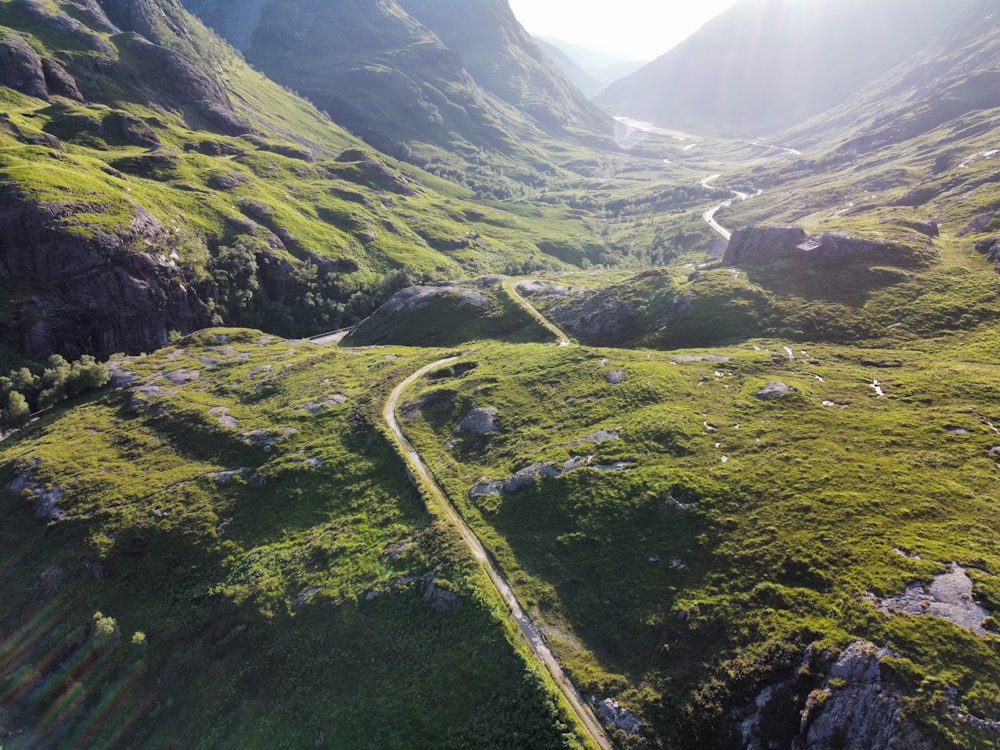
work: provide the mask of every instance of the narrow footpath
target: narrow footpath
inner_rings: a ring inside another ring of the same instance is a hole
[[[517,283],[524,279],[512,278],[508,278],[503,280],[502,285],[504,290],[516,304],[523,308],[534,319],[543,327],[555,336],[560,346],[569,346],[573,340],[562,331],[544,316],[529,302],[520,295],[516,288]]]
[[[396,386],[385,403],[383,415],[397,448],[417,486],[425,495],[427,502],[440,512],[458,531],[466,545],[508,607],[510,616],[526,639],[532,651],[551,676],[575,714],[581,727],[585,729],[594,745],[602,750],[612,750],[612,746],[595,715],[565,674],[536,626],[520,604],[502,572],[491,559],[480,540],[462,518],[433,477],[429,468],[403,433],[396,417],[397,402],[407,388],[430,371],[449,364],[461,358],[456,356],[435,361],[419,369]],[[560,341],[567,341],[560,333]]]

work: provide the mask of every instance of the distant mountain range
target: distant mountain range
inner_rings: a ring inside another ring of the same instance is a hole
[[[626,60],[592,49],[553,38],[536,36],[535,40],[542,49],[576,87],[589,97],[594,97],[615,81],[633,73],[645,65],[646,61]]]
[[[861,87],[934,42],[945,26],[971,6],[971,0],[815,0],[741,0],[678,46],[630,76],[613,84],[596,101],[610,112],[696,132],[751,133],[775,131],[800,122],[835,106]]]

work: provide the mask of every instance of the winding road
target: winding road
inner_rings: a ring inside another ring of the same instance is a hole
[[[482,543],[449,500],[420,455],[402,432],[396,416],[397,404],[404,391],[415,382],[431,371],[460,359],[464,354],[438,360],[422,367],[402,381],[393,389],[384,406],[383,415],[397,449],[404,460],[409,474],[428,502],[454,526],[508,608],[510,617],[517,625],[535,655],[548,672],[594,744],[602,750],[612,750],[612,746],[606,736],[600,723],[561,668],[537,627],[521,606],[503,573],[491,559]],[[560,341],[569,341],[560,333]],[[549,329],[558,332],[550,323]],[[522,299],[524,305],[531,306]]]

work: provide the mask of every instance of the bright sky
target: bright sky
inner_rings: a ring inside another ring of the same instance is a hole
[[[512,9],[523,26],[533,34],[554,38],[617,55],[628,60],[653,60],[693,33],[706,22],[733,4],[737,0],[509,0]]]

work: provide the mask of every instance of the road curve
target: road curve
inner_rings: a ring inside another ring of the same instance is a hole
[[[398,450],[405,461],[408,471],[429,502],[445,516],[458,531],[464,542],[488,577],[494,587],[508,607],[510,615],[526,639],[532,651],[549,673],[595,745],[603,750],[612,750],[612,746],[591,709],[586,704],[563,671],[532,620],[524,611],[503,574],[489,556],[480,540],[462,518],[433,477],[430,470],[403,433],[396,417],[397,402],[407,388],[430,371],[460,359],[461,355],[441,359],[424,366],[406,378],[393,389],[384,406],[383,416]]]
[[[516,286],[519,281],[517,278],[508,278],[503,280],[502,285],[503,289],[511,298],[514,302],[528,312],[538,323],[555,336],[560,346],[567,346],[571,344],[572,339],[550,321],[543,315],[517,291]]]

